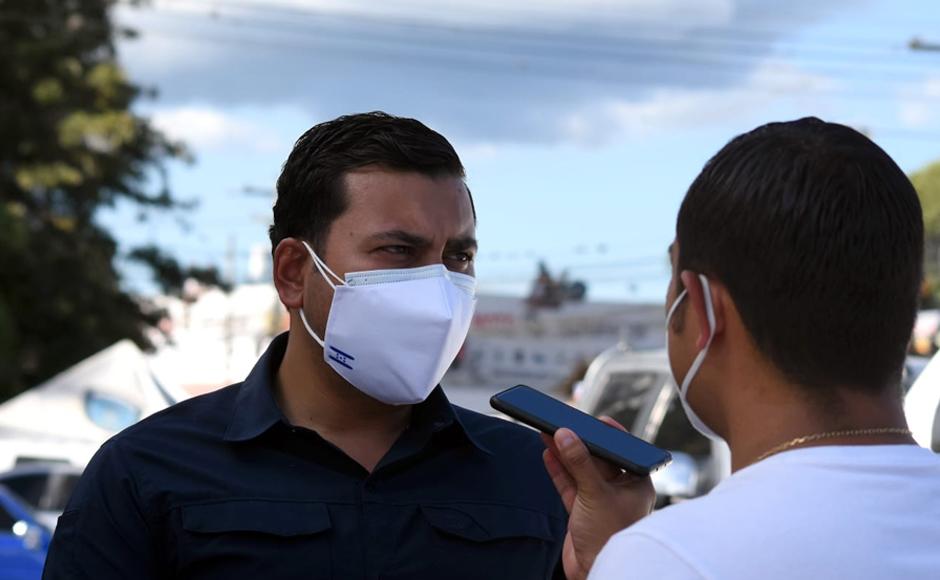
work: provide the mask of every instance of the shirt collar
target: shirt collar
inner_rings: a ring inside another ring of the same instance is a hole
[[[438,385],[425,401],[414,406],[412,413],[412,426],[420,429],[429,427],[432,432],[436,433],[449,428],[454,429],[476,448],[484,453],[492,454],[491,450],[484,446],[477,435],[465,425],[455,407],[447,398],[442,387]]]
[[[244,441],[256,438],[279,422],[287,423],[274,398],[274,385],[277,371],[286,352],[288,333],[285,332],[275,337],[265,352],[257,362],[245,380],[239,387],[232,418],[224,436],[225,441]]]
[[[274,385],[276,374],[286,351],[288,332],[276,336],[239,388],[232,417],[224,436],[225,441],[248,441],[261,435],[278,423],[289,424],[274,399]],[[438,385],[425,401],[414,406],[412,414],[412,427],[436,433],[451,427],[456,430],[477,449],[486,453],[492,453],[465,425],[455,408],[447,398],[442,388]]]

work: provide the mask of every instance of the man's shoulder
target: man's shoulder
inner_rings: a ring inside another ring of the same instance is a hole
[[[223,434],[229,422],[242,383],[237,383],[218,390],[181,401],[143,419],[112,437],[110,443],[119,445],[157,438],[202,434],[211,436]]]
[[[542,456],[544,446],[538,433],[532,429],[495,416],[491,416],[454,406],[455,413],[469,436],[483,451],[475,456],[474,460],[466,463],[462,468],[475,473],[480,484],[477,491],[495,501],[542,513],[556,521],[564,521],[568,517],[543,463]]]

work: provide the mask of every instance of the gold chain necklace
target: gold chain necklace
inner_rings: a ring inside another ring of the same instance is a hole
[[[906,436],[912,435],[911,430],[904,428],[868,428],[866,429],[860,429],[836,431],[815,434],[798,437],[777,446],[767,451],[758,457],[755,462],[759,462],[770,456],[803,444],[819,440],[840,437],[850,437],[874,435],[891,434]]]

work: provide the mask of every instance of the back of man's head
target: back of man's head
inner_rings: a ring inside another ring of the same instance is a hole
[[[691,186],[680,209],[677,225],[680,270],[691,270],[721,281],[727,288],[745,326],[760,351],[789,380],[822,394],[835,387],[848,387],[873,392],[897,386],[916,313],[923,261],[923,219],[918,196],[906,176],[884,151],[859,132],[844,126],[808,118],[792,122],[768,124],[735,138],[712,158]]]
[[[419,173],[432,177],[451,176],[464,177],[464,168],[452,145],[440,134],[414,119],[394,116],[380,111],[340,116],[312,127],[299,138],[283,167],[277,183],[277,200],[273,209],[273,223],[269,232],[273,250],[286,237],[305,237],[318,248],[325,238],[333,221],[346,210],[346,202],[343,179],[346,173],[368,166],[375,166],[388,170]]]

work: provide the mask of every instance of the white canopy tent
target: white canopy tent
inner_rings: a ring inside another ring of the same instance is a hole
[[[66,462],[83,467],[101,444],[123,428],[184,398],[182,391],[161,384],[152,373],[147,358],[133,342],[124,340],[82,361],[42,384],[0,405],[0,472],[20,463],[34,461],[49,461]]]

